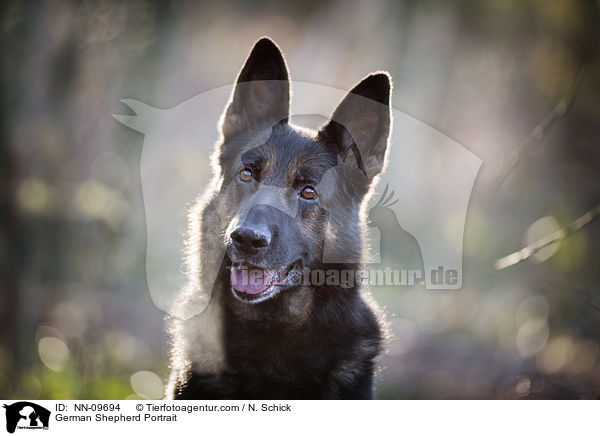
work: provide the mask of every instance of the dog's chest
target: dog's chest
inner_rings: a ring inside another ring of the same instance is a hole
[[[305,397],[312,398],[326,388],[331,370],[334,366],[337,356],[334,348],[327,346],[322,337],[312,336],[314,332],[305,332],[292,330],[250,329],[244,330],[228,331],[226,338],[226,347],[227,363],[237,380],[239,388],[246,397],[260,397],[266,395],[277,397],[277,392],[295,392],[299,398]]]

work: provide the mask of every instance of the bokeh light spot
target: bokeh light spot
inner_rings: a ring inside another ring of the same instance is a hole
[[[130,379],[130,382],[133,389],[138,395],[146,399],[159,399],[163,398],[164,388],[161,378],[153,372],[143,370],[145,371],[139,371],[133,374]]]
[[[70,357],[70,353],[67,345],[60,339],[53,337],[44,337],[39,340],[38,347],[39,356],[45,366],[54,371],[58,372],[63,371]]]

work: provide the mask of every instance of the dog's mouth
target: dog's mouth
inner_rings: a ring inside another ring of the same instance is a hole
[[[296,260],[283,269],[278,270],[265,268],[246,262],[233,262],[230,269],[230,276],[232,293],[239,300],[249,303],[258,303],[264,301],[273,297],[281,291],[297,284],[300,278],[302,266],[301,260]]]

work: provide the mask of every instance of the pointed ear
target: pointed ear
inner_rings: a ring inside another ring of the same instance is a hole
[[[238,76],[237,82],[229,104],[223,115],[221,128],[225,140],[255,126],[266,123],[276,124],[281,121],[287,122],[289,115],[290,95],[288,70],[283,56],[279,48],[271,39],[264,37],[257,41]]]
[[[344,98],[335,110],[328,123],[320,129],[318,136],[321,140],[338,148],[338,152],[344,159],[350,151],[354,152],[358,166],[366,176],[369,182],[382,171],[390,132],[391,120],[390,102],[391,92],[391,76],[386,72],[379,72],[367,76],[352,89]]]

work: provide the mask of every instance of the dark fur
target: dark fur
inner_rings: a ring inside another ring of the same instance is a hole
[[[215,177],[211,188],[190,212],[189,282],[174,310],[181,319],[172,320],[172,372],[167,395],[171,398],[191,399],[208,398],[244,398],[267,399],[302,398],[373,398],[374,362],[382,347],[381,323],[357,286],[351,289],[328,286],[290,285],[268,300],[253,305],[235,298],[232,292],[228,268],[233,260],[248,261],[266,268],[283,269],[298,259],[305,267],[327,269],[353,269],[359,267],[363,250],[364,206],[370,194],[374,178],[383,170],[390,126],[390,79],[386,73],[372,74],[359,83],[337,108],[329,122],[316,134],[289,124],[289,85],[287,69],[281,52],[271,40],[264,38],[256,43],[238,78],[238,84],[222,120],[222,137],[214,156]],[[263,250],[248,250],[232,241],[233,231],[243,226],[266,230],[270,242]],[[327,226],[337,236],[330,243],[331,250],[359,261],[322,265]],[[279,201],[297,202],[297,216],[290,216],[264,204]],[[315,186],[319,193],[318,201],[308,201],[296,196],[306,182]],[[245,167],[253,168],[254,181],[241,183],[237,175]],[[200,306],[202,313],[186,320],[186,313],[193,313]],[[227,254],[219,259],[214,255],[224,248]],[[219,270],[217,276],[206,273]],[[335,177],[324,177],[330,171]]]

